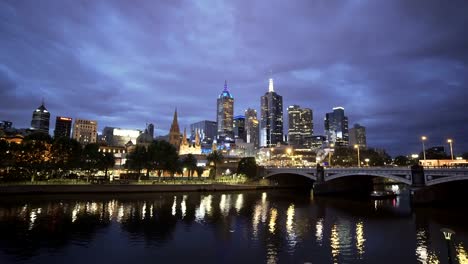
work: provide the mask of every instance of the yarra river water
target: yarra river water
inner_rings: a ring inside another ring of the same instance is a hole
[[[448,249],[451,253],[453,263],[468,263],[468,219],[465,209],[410,208],[408,200],[404,194],[393,200],[378,201],[323,198],[319,199],[307,192],[302,193],[294,190],[237,192],[129,194],[113,196],[97,194],[0,197],[0,263],[262,263],[448,263]],[[443,226],[456,231],[449,248],[440,231]]]

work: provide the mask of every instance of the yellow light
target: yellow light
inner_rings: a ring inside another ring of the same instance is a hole
[[[354,147],[356,150],[359,146],[358,145],[354,145]]]
[[[421,139],[423,140],[427,140],[427,137],[426,136],[422,136]]]
[[[452,143],[452,139],[448,139],[447,141],[448,143]]]

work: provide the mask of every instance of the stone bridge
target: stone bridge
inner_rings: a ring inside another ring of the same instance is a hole
[[[355,176],[370,176],[384,178],[416,187],[429,186],[455,181],[468,180],[468,168],[448,168],[398,167],[363,167],[359,168],[355,167],[349,168],[325,168],[321,167],[299,168],[286,168],[266,167],[264,171],[263,178],[269,178],[273,176],[289,177],[300,176],[305,177],[318,183],[322,182],[326,182],[341,178]]]

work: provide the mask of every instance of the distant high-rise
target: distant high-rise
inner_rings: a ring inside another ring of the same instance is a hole
[[[312,110],[308,108],[301,108],[297,105],[293,105],[288,107],[288,118],[289,122],[288,133],[288,140],[289,144],[299,148],[307,148],[311,146],[311,142],[313,133],[313,119]]]
[[[260,146],[265,147],[270,147],[283,142],[283,107],[282,96],[278,95],[274,90],[273,84],[273,80],[271,77],[269,80],[269,91],[265,95],[261,97],[261,113],[260,136]]]
[[[329,144],[334,144],[338,146],[348,146],[349,142],[348,125],[348,118],[345,116],[343,107],[335,107],[331,113],[326,113],[324,121],[325,131],[327,139]]]
[[[191,124],[190,126],[191,136],[190,135],[191,140],[195,140],[196,136],[196,131],[198,131],[201,142],[205,144],[211,144],[216,139],[217,129],[217,123],[214,121],[204,120],[199,122]]]
[[[223,141],[228,140],[233,140],[233,124],[234,102],[234,98],[230,93],[227,86],[227,82],[225,80],[224,89],[217,99],[217,127],[218,125],[217,134],[218,140]]]
[[[234,117],[234,123],[233,127],[234,131],[234,135],[235,139],[241,139],[245,141],[243,142],[246,142],[245,123],[245,116],[240,115]]]
[[[176,147],[177,150],[179,150],[181,141],[181,135],[179,126],[178,121],[177,112],[177,108],[174,113],[173,120],[173,122],[172,122],[169,134],[169,143]]]
[[[71,134],[72,122],[72,118],[68,117],[57,116],[56,119],[54,134],[54,138],[58,138],[63,137],[70,138]]]
[[[259,146],[259,122],[257,118],[257,111],[254,109],[248,108],[245,112],[245,125],[246,143],[253,143],[255,148]]]
[[[49,133],[50,113],[45,107],[43,101],[41,105],[33,112],[32,116],[31,127],[32,129],[40,132]]]
[[[11,129],[13,124],[11,121],[3,120],[4,121],[0,121],[0,129]]]
[[[149,135],[153,138],[154,138],[154,124],[150,123],[147,125],[147,130]]]
[[[97,142],[97,121],[93,120],[76,119],[73,128],[72,138],[84,145]]]
[[[366,136],[366,129],[365,127],[358,124],[355,124],[353,128],[349,129],[349,142],[351,146],[358,145],[362,148],[366,148],[367,147]]]

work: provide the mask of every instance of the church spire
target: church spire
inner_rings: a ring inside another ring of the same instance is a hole
[[[177,115],[177,109],[176,107],[174,114],[173,121],[171,125],[169,136],[169,143],[170,143],[175,146],[178,151],[180,144],[180,132]]]

